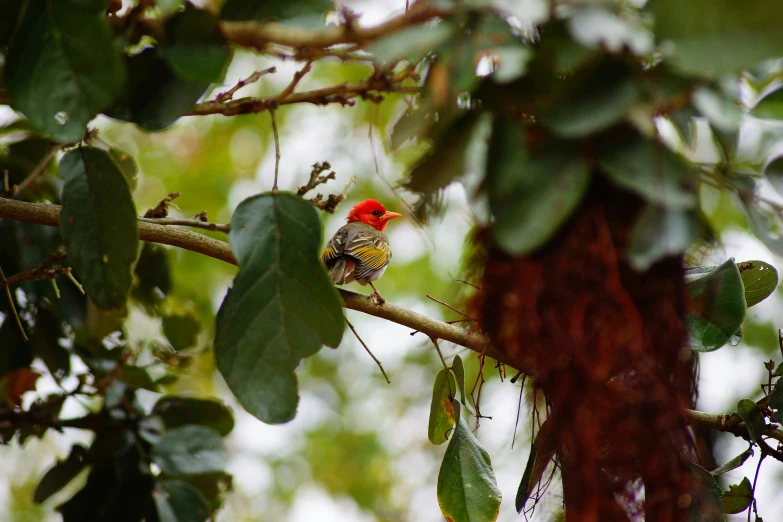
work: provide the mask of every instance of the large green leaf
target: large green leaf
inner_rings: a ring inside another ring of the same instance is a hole
[[[194,425],[187,425],[167,432],[154,447],[152,453],[152,461],[160,467],[161,471],[171,476],[201,474],[219,472],[223,471],[228,461],[228,454],[220,434],[213,430],[204,426]]]
[[[738,263],[738,267],[742,279],[746,301],[748,307],[754,306],[768,297],[773,293],[777,286],[778,282],[778,275],[776,269],[771,265],[766,262],[755,260]]]
[[[732,258],[719,266],[688,278],[686,285],[690,299],[687,321],[691,348],[700,351],[710,351],[720,348],[738,331],[745,317],[746,304],[742,280],[736,264]]]
[[[23,20],[10,47],[4,72],[5,82],[11,94],[12,106],[23,113],[41,130],[61,142],[75,142],[81,138],[88,122],[117,99],[125,82],[126,70],[118,48],[115,44],[111,28],[101,8],[86,8],[64,0],[29,0],[27,4]]]
[[[159,483],[164,492],[155,494],[155,503],[160,522],[205,522],[210,518],[211,512],[209,504],[200,491],[186,482],[175,480],[170,480]]]
[[[457,387],[454,375],[449,371],[444,368],[437,375],[434,383],[431,404],[428,428],[428,438],[434,445],[439,445],[447,441],[451,431],[456,421],[457,413],[454,405],[456,401],[454,398],[457,392]]]
[[[686,517],[687,522],[724,522],[722,492],[713,475],[703,468],[695,464],[691,463],[691,476],[693,480],[693,489],[689,505],[687,506]]]
[[[603,172],[619,185],[639,194],[647,200],[668,208],[679,209],[694,208],[697,202],[696,191],[698,179],[694,170],[660,143],[653,142],[640,136],[634,136],[625,142],[609,144],[599,152],[599,164]]]
[[[743,480],[738,484],[733,484],[729,486],[729,490],[723,493],[723,507],[724,513],[731,514],[736,514],[745,511],[750,505],[753,500],[753,489],[748,477],[743,477]]]
[[[292,193],[266,193],[246,199],[238,206],[231,220],[230,241],[240,267],[232,288],[228,292],[218,313],[215,338],[215,347],[218,369],[244,408],[265,423],[279,423],[291,420],[295,415],[298,402],[297,381],[294,371],[302,358],[313,355],[325,344],[333,348],[340,344],[344,327],[340,297],[328,277],[319,257],[322,235],[321,224],[314,206]]]
[[[59,491],[74,479],[87,465],[87,449],[79,444],[75,444],[72,448],[67,458],[63,461],[56,462],[54,466],[47,471],[36,488],[33,499],[36,504],[40,504],[46,500],[52,495]]]
[[[494,123],[487,161],[487,184],[490,206],[496,220],[492,228],[495,239],[508,252],[519,255],[531,252],[544,244],[568,218],[580,202],[589,184],[590,172],[575,143],[555,141],[540,149],[528,152],[525,129],[520,124],[499,115]]]
[[[323,15],[327,11],[335,9],[331,0],[301,0],[289,2],[276,2],[252,0],[229,0],[223,5],[220,16],[223,20],[240,21],[244,20],[277,21],[295,18],[308,17],[315,15]]]
[[[154,406],[152,413],[162,416],[166,429],[170,430],[192,424],[206,426],[213,429],[222,436],[228,435],[234,427],[234,421],[231,409],[218,400],[212,399],[177,396],[163,396]]]
[[[783,13],[777,0],[756,0],[751,7],[735,0],[690,0],[686,3],[679,0],[653,0],[647,5],[655,17],[655,31],[657,38],[665,44],[664,49],[671,64],[683,72],[698,75],[715,76],[726,73],[734,73],[749,69],[762,60],[779,57],[783,54],[783,32],[779,31],[783,23]]]
[[[466,422],[460,418],[445,453],[438,477],[437,492],[438,501],[444,516],[452,522],[494,522],[497,518],[502,497],[497,485],[489,456],[472,433]]]
[[[691,211],[675,209],[669,209],[653,204],[648,204],[639,216],[633,228],[628,254],[631,266],[638,270],[646,270],[656,262],[668,256],[678,255],[689,247],[702,236],[703,230],[697,216]]]
[[[230,52],[224,39],[218,29],[218,20],[208,11],[195,8],[192,4],[187,3],[184,10],[166,21],[165,25],[167,41],[160,46],[160,51],[176,74],[183,80],[195,82],[216,82],[221,79],[229,62]]]
[[[108,153],[99,149],[81,147],[66,154],[60,162],[60,174],[65,180],[62,196],[63,205],[60,219],[62,235],[68,257],[81,278],[87,295],[102,309],[117,309],[122,307],[127,299],[132,281],[131,269],[138,252],[137,218],[127,179]]]

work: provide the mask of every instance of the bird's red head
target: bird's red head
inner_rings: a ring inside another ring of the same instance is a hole
[[[349,213],[347,217],[347,222],[362,222],[372,226],[381,231],[384,230],[389,220],[394,218],[401,217],[401,214],[393,212],[387,212],[383,206],[375,200],[369,199],[354,206]]]

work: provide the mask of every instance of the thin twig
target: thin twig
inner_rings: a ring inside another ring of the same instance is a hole
[[[14,185],[12,194],[10,199],[14,199],[23,191],[40,175],[45,171],[46,167],[57,152],[60,150],[61,146],[57,145],[51,148],[32,171],[28,175],[20,184]]]
[[[437,340],[437,338],[433,336],[429,336],[434,345],[436,349],[438,355],[441,361],[444,368],[447,372],[449,371],[449,367],[446,362],[440,349]]]
[[[426,296],[426,297],[444,306],[472,320],[476,320],[475,318],[466,313],[461,311],[450,305],[444,302],[429,295]]]
[[[12,294],[11,295],[10,287],[1,266],[0,268],[0,282],[2,282],[5,288],[8,300],[13,314],[15,318],[24,340],[26,343],[28,340],[25,331],[20,318],[16,309]]]
[[[279,172],[280,152],[279,137],[275,114],[275,110],[271,108],[270,113],[271,121],[273,133],[275,150],[275,157],[274,180],[273,184],[272,193],[276,195],[278,191],[278,176]]]
[[[461,279],[458,279],[455,281],[460,282],[466,284],[480,290],[481,288],[479,286]]]
[[[85,291],[83,287],[76,279],[72,274],[70,270],[69,270],[65,272],[66,277],[75,285],[80,292],[80,293],[84,295]]]
[[[63,261],[66,257],[65,251],[61,248],[54,252],[44,260],[33,267],[23,272],[13,275],[6,280],[5,278],[0,282],[0,286],[12,286],[23,281],[35,280],[54,277],[60,273],[53,274],[51,268]]]
[[[751,513],[754,511],[758,519],[758,515],[756,503],[755,492],[757,481],[761,466],[766,455],[763,452],[758,463],[755,474],[751,493],[751,497],[753,505],[753,509],[751,509],[749,505],[748,510],[748,522],[750,522],[751,518]]]
[[[171,192],[164,198],[153,208],[147,210],[142,218],[164,218],[168,217],[169,205],[179,208],[171,202],[183,194],[180,192]]]
[[[227,224],[220,224],[201,221],[200,219],[172,218],[149,218],[143,217],[138,219],[142,222],[154,223],[161,225],[168,225],[185,226],[213,231],[222,232],[226,234],[230,232],[230,226]]]
[[[356,178],[352,175],[351,177],[344,187],[343,191],[339,195],[330,194],[324,201],[321,194],[317,194],[316,197],[311,199],[315,206],[328,213],[333,214],[340,203],[346,198],[348,190],[352,184],[356,183]]]
[[[293,93],[295,89],[298,84],[307,73],[311,70],[312,64],[312,60],[309,60],[302,69],[296,72],[293,77],[291,82],[288,85],[277,97],[278,101],[285,99]]]
[[[328,161],[313,163],[308,183],[300,187],[297,191],[297,196],[302,196],[319,185],[335,179],[336,173],[332,171],[325,175],[320,175],[325,171],[331,169],[331,165]]]
[[[270,68],[255,72],[246,78],[240,81],[230,89],[217,95],[213,100],[213,102],[222,103],[232,99],[234,94],[240,89],[247,85],[258,81],[263,75],[277,72],[275,66],[268,67]]]
[[[349,322],[346,317],[346,322],[354,334],[357,339],[375,362],[386,380],[387,384],[392,384],[388,376],[385,371],[381,362],[372,352],[363,340],[359,335],[357,331],[350,321]]]
[[[514,431],[512,438],[512,442],[511,449],[515,448],[514,447],[517,431],[521,413],[521,408],[522,400],[526,378],[525,376],[522,381],[520,389],[520,393],[518,403],[517,413]]]

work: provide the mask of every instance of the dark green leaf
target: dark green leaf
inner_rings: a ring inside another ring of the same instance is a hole
[[[690,335],[690,344],[693,349],[700,351],[712,351],[726,344],[740,327],[745,317],[746,305],[742,281],[736,263],[731,259],[711,272],[690,277],[686,285],[690,297],[687,324]]]
[[[187,425],[167,432],[154,447],[152,453],[152,459],[164,473],[173,476],[210,473],[223,471],[228,461],[228,455],[220,434],[207,427],[195,425]]]
[[[447,441],[451,430],[455,423],[457,416],[453,405],[455,401],[453,400],[457,391],[457,387],[454,376],[451,372],[447,372],[445,368],[437,374],[433,387],[433,392],[431,404],[428,428],[428,438],[434,445],[439,445]]]
[[[456,379],[458,388],[460,392],[461,402],[463,406],[467,406],[466,401],[470,397],[466,394],[465,387],[465,372],[464,365],[462,359],[459,355],[455,355],[452,364],[452,371]]]
[[[646,270],[655,263],[666,257],[680,254],[703,236],[703,229],[697,215],[690,211],[664,208],[654,204],[648,204],[639,216],[634,226],[629,246],[629,263],[636,269],[642,271]]]
[[[322,235],[320,220],[314,206],[291,193],[265,193],[245,200],[237,208],[231,220],[230,242],[239,264],[239,271],[218,312],[215,339],[215,349],[218,369],[244,408],[265,423],[280,423],[293,419],[298,402],[297,381],[294,371],[302,358],[313,355],[325,344],[333,348],[340,344],[344,327],[340,297],[328,277],[319,257]]]
[[[10,1],[0,1],[0,47],[4,47],[9,44],[14,33],[14,30],[17,25],[19,18],[22,13],[23,2],[12,0]],[[2,71],[2,66],[0,66],[0,74]]]
[[[590,170],[574,144],[567,142],[553,142],[541,149],[527,151],[526,131],[521,125],[504,117],[497,117],[493,128],[487,162],[487,179],[490,207],[497,220],[492,229],[495,238],[501,246],[510,253],[519,255],[528,253],[542,246],[568,218],[584,196],[590,181]]]
[[[170,126],[180,117],[186,115],[209,87],[209,82],[193,82],[180,78],[166,61],[159,54],[157,49],[150,48],[127,59],[127,65],[129,73],[129,83],[124,97],[109,110],[105,111],[108,116],[126,121],[134,122],[144,129],[150,131],[162,130]]]
[[[232,487],[232,476],[224,472],[215,473],[196,475],[191,475],[179,477],[180,480],[189,484],[201,492],[209,504],[213,512],[217,510],[221,505],[226,492],[230,491]]]
[[[52,495],[59,491],[74,479],[87,465],[87,449],[79,444],[72,446],[69,456],[63,461],[59,461],[51,468],[47,471],[36,488],[33,500],[37,505],[47,500]]]
[[[59,0],[32,0],[27,3],[24,18],[10,46],[4,72],[6,84],[10,92],[13,107],[22,112],[40,129],[61,142],[75,142],[81,138],[88,122],[117,99],[125,82],[126,72],[119,50],[115,45],[111,27],[100,9],[83,9]]]
[[[760,100],[756,104],[750,112],[752,116],[763,119],[779,120],[783,119],[783,86],[769,93]],[[779,180],[781,167],[777,167],[778,178]],[[779,184],[775,187],[780,191]]]
[[[601,168],[615,183],[640,195],[649,201],[670,209],[687,209],[694,208],[697,202],[696,193],[697,179],[695,171],[660,143],[656,143],[639,136],[634,136],[631,140],[605,147],[600,153],[599,163]]]
[[[690,502],[687,507],[686,518],[687,522],[724,522],[722,492],[715,479],[709,472],[700,466],[691,463],[691,475],[694,481],[692,493],[689,498]]]
[[[160,522],[205,522],[211,517],[211,510],[207,501],[198,489],[184,482],[175,480],[169,480],[160,483],[164,493],[155,493],[155,502]]]
[[[425,25],[418,25],[405,28],[378,39],[371,43],[366,49],[371,54],[383,65],[389,64],[403,59],[415,64],[422,60],[427,54],[451,37],[454,32],[454,28],[450,23],[444,22],[435,26]]]
[[[278,21],[295,18],[306,17],[316,15],[322,15],[326,12],[334,9],[333,3],[329,0],[301,0],[294,2],[272,2],[252,0],[228,0],[223,6],[220,17],[224,20],[236,21],[251,20],[265,21],[272,20]]]
[[[234,421],[232,411],[219,400],[177,396],[165,396],[160,399],[153,408],[153,413],[161,416],[167,429],[170,430],[184,426],[194,424],[206,426],[213,429],[222,436],[228,435],[234,427]]]
[[[70,354],[64,347],[60,345],[59,340],[64,334],[61,322],[48,307],[41,307],[36,315],[35,328],[30,338],[33,350],[36,356],[41,358],[52,375],[57,379],[61,378],[70,373]]]
[[[195,345],[197,340],[198,334],[201,328],[200,324],[196,318],[191,314],[185,314],[183,315],[170,315],[164,316],[162,320],[163,332],[171,344],[175,351],[181,351]]]
[[[768,297],[773,293],[777,286],[778,282],[778,275],[776,269],[768,263],[762,261],[755,260],[738,263],[738,266],[743,283],[746,301],[748,307],[754,306]]]
[[[2,325],[0,325],[0,377],[7,375],[21,368],[29,367],[33,360],[34,356],[31,342],[26,342],[13,315],[9,314],[4,319]],[[26,332],[30,332],[25,325]],[[5,294],[1,297],[5,300]],[[21,324],[26,325],[23,320]]]
[[[60,162],[60,172],[65,181],[62,198],[63,203],[60,220],[63,239],[69,259],[80,276],[87,295],[102,309],[119,309],[126,303],[132,279],[131,269],[138,252],[137,218],[127,179],[108,154],[100,149],[80,148],[66,154]]]
[[[710,472],[713,476],[719,475],[738,468],[754,454],[752,446],[734,458],[714,470]]]
[[[133,269],[138,283],[132,288],[132,296],[153,311],[163,300],[172,288],[172,282],[166,250],[163,246],[145,241],[138,261]]]
[[[783,223],[777,213],[761,206],[754,198],[752,193],[741,191],[740,196],[746,214],[748,219],[748,224],[753,232],[771,251],[780,256],[783,256],[783,236],[781,236],[781,230],[783,227]]]
[[[779,379],[776,383],[770,396],[769,407],[776,410],[773,414],[773,419],[779,423],[783,423],[783,379]]]
[[[125,365],[120,368],[117,378],[132,387],[138,389],[144,389],[155,392],[159,391],[157,386],[152,379],[148,372],[143,368],[137,366]]]
[[[531,445],[531,449],[523,476],[520,483],[515,499],[515,507],[518,513],[521,513],[533,489],[540,481],[547,467],[557,451],[556,438],[552,432],[552,428],[553,424],[547,419],[541,427],[536,435],[535,439]]]
[[[134,158],[126,152],[119,149],[113,148],[108,151],[109,154],[126,178],[130,187],[132,193],[137,188],[138,166]]]
[[[497,485],[489,456],[472,433],[466,422],[460,418],[448,445],[438,476],[437,491],[438,502],[445,517],[454,522],[494,522],[497,518],[502,497]]]
[[[738,413],[745,423],[748,429],[749,435],[753,441],[758,441],[760,436],[763,434],[765,426],[766,425],[764,416],[754,401],[747,399],[742,399],[738,402],[737,409]]]
[[[208,11],[195,8],[192,4],[187,3],[183,11],[167,20],[165,26],[167,41],[160,47],[160,51],[176,74],[182,79],[196,83],[205,82],[216,82],[221,79],[229,62],[230,52],[225,41],[218,28],[217,19]]]
[[[740,484],[730,485],[729,490],[723,493],[723,507],[724,513],[731,514],[736,514],[745,511],[750,505],[753,499],[752,486],[748,478],[744,477]]]
[[[677,0],[654,0],[648,4],[655,17],[655,29],[657,38],[663,42],[668,42],[665,47],[670,63],[683,72],[698,75],[715,76],[726,73],[734,73],[748,69],[765,59],[780,57],[783,46],[783,33],[779,30],[783,23],[783,12],[775,0],[764,0],[754,3],[753,10],[733,0],[691,0],[685,4]]]

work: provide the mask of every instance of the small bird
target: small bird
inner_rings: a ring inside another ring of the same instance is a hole
[[[383,231],[390,220],[401,216],[401,214],[387,211],[378,201],[368,199],[354,206],[347,216],[347,224],[340,228],[326,245],[322,258],[334,283],[340,285],[355,281],[362,285],[370,285],[379,304],[386,302],[372,283],[381,277],[392,257],[389,240]]]

